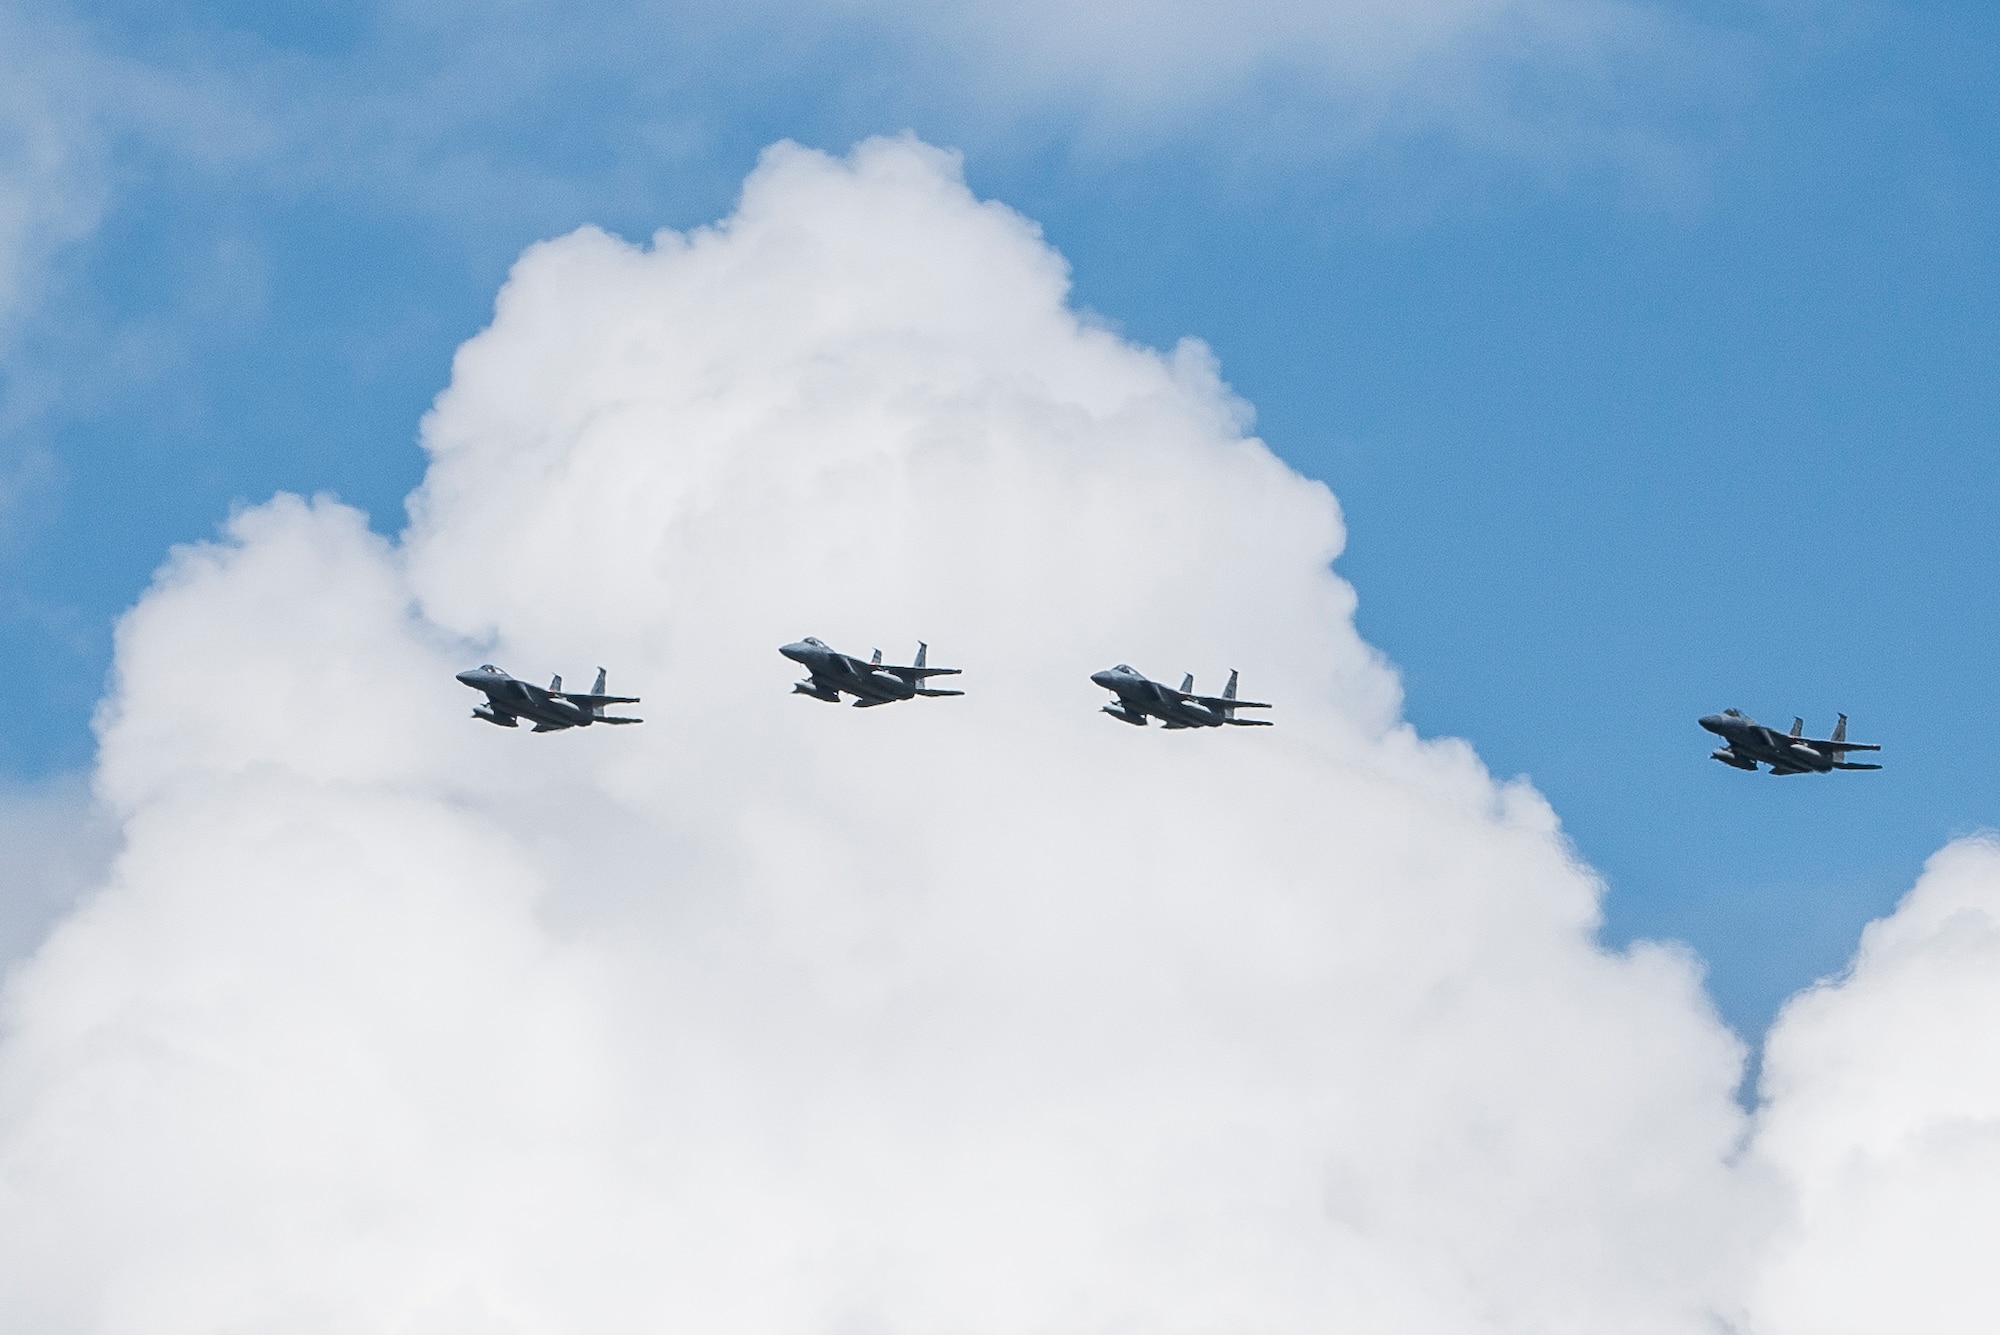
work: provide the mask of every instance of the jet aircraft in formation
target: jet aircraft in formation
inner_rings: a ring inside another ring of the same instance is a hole
[[[964,692],[925,685],[933,677],[959,674],[960,670],[927,666],[927,645],[920,641],[913,665],[883,664],[879,648],[867,662],[839,652],[811,636],[781,647],[780,653],[807,668],[808,678],[794,685],[794,692],[835,704],[848,694],[859,709],[920,697],[960,696]],[[639,698],[606,694],[607,671],[600,667],[590,692],[564,692],[560,675],[545,689],[515,678],[491,663],[456,674],[458,681],[484,694],[486,703],[473,709],[473,717],[510,729],[526,718],[537,733],[604,724],[619,725],[643,722],[637,718],[605,715],[606,705],[639,703]],[[1848,761],[1851,752],[1880,750],[1880,745],[1847,741],[1847,715],[1841,714],[1830,739],[1804,737],[1802,719],[1795,718],[1790,732],[1781,734],[1732,708],[1699,718],[1700,726],[1725,741],[1710,758],[1752,773],[1765,764],[1774,775],[1841,770],[1879,770],[1881,765]],[[1233,669],[1221,696],[1197,695],[1192,673],[1175,690],[1121,663],[1089,678],[1115,697],[1101,709],[1120,721],[1143,727],[1156,718],[1169,730],[1234,726],[1272,726],[1268,720],[1237,718],[1238,709],[1270,709],[1268,704],[1238,698],[1238,673]]]
[[[1268,720],[1235,718],[1235,711],[1242,708],[1267,709],[1269,704],[1237,699],[1238,673],[1232,669],[1222,697],[1195,695],[1193,674],[1187,674],[1178,691],[1151,680],[1127,665],[1123,664],[1091,675],[1092,682],[1113,693],[1115,699],[1102,707],[1102,711],[1124,722],[1143,727],[1148,725],[1149,717],[1160,719],[1167,730],[1229,726],[1272,726]]]
[[[960,674],[958,669],[927,667],[927,645],[920,641],[914,664],[907,666],[883,665],[879,648],[867,662],[837,651],[811,636],[779,648],[782,655],[808,668],[808,680],[795,683],[794,691],[830,703],[839,703],[843,692],[853,696],[855,708],[867,708],[917,697],[962,696],[962,691],[927,687],[923,683],[932,677]]]
[[[854,697],[854,707],[867,708],[919,697],[962,696],[962,691],[926,686],[931,677],[960,674],[960,670],[927,665],[927,645],[920,641],[913,665],[884,664],[878,648],[867,662],[839,652],[811,636],[780,647],[781,654],[807,668],[808,679],[794,684],[794,692],[837,704],[844,694]],[[558,675],[545,691],[489,664],[457,674],[458,681],[487,695],[486,704],[473,710],[474,717],[510,729],[527,717],[538,733],[594,724],[629,724],[643,720],[604,715],[607,704],[638,703],[638,698],[605,695],[606,673],[601,667],[590,693],[564,692]],[[1126,664],[1093,674],[1090,680],[1112,692],[1115,700],[1102,708],[1116,719],[1142,727],[1155,717],[1169,730],[1231,726],[1271,726],[1268,720],[1236,718],[1238,709],[1269,709],[1269,704],[1238,699],[1238,672],[1232,670],[1222,696],[1196,695],[1191,673],[1177,690],[1147,678]]]
[[[1732,708],[1698,719],[1700,727],[1722,738],[1726,745],[1712,752],[1710,758],[1739,769],[1756,772],[1760,762],[1770,766],[1770,774],[1781,775],[1838,770],[1879,770],[1881,765],[1849,762],[1846,754],[1855,751],[1880,751],[1880,745],[1853,743],[1846,740],[1847,716],[1841,713],[1831,739],[1814,739],[1803,737],[1803,719],[1795,718],[1790,734],[1781,734]]]
[[[643,721],[636,718],[605,716],[605,705],[639,703],[638,697],[619,697],[605,694],[606,672],[600,666],[593,689],[587,693],[564,692],[559,674],[546,690],[515,678],[495,665],[488,664],[456,674],[456,680],[485,694],[486,705],[473,707],[473,716],[501,727],[515,728],[522,717],[531,721],[537,733],[597,724],[635,724]]]

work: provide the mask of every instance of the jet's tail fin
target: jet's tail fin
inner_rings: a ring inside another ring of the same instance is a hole
[[[1795,717],[1790,734],[1791,737],[1801,737],[1803,734],[1803,718]]]
[[[1829,752],[1836,768],[1847,769],[1880,769],[1878,765],[1851,763],[1847,759],[1851,753],[1861,751],[1878,751],[1882,748],[1877,744],[1854,743],[1847,739],[1847,716],[1841,713],[1837,718],[1836,726],[1827,742],[1820,745],[1819,749]]]
[[[608,718],[604,715],[604,709],[607,704],[639,703],[639,697],[618,697],[606,693],[607,675],[606,670],[600,666],[591,693],[562,693],[562,697],[571,703],[584,709],[597,721],[616,723],[621,722],[636,722],[640,720]]]
[[[912,666],[917,682],[935,675],[956,675],[958,670],[944,669],[934,671],[927,668],[927,644],[921,640]],[[926,687],[917,684],[913,687],[915,695],[930,697],[961,696],[964,691]]]
[[[1239,674],[1236,669],[1231,669],[1223,694],[1219,696],[1199,696],[1184,688],[1183,693],[1191,701],[1219,716],[1221,723],[1233,726],[1270,726],[1269,721],[1237,718],[1238,709],[1264,709],[1272,707],[1264,702],[1241,700],[1238,694]]]
[[[878,648],[873,650],[871,661],[871,666],[880,666],[882,662],[882,651]]]
[[[1185,694],[1191,694],[1194,689],[1194,677],[1192,673],[1187,673],[1179,690]]]
[[[552,694],[559,694],[562,690],[562,680],[560,674],[553,676],[548,691]]]

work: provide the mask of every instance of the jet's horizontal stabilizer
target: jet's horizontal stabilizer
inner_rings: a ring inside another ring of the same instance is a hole
[[[1832,766],[1837,769],[1848,770],[1879,770],[1883,768],[1880,764],[1875,764],[1839,761],[1835,761]]]
[[[611,703],[640,703],[639,697],[619,697],[606,693],[607,677],[606,669],[599,667],[592,689],[586,693],[564,693],[560,687],[560,677],[555,678],[550,689],[550,693],[585,708],[595,709]]]
[[[962,670],[956,669],[931,667],[927,665],[927,643],[920,642],[913,664],[906,666],[881,664],[879,649],[870,665],[881,671],[890,673],[904,680],[913,682],[936,676],[947,675],[959,675]],[[954,695],[963,692],[949,692]]]
[[[959,690],[918,687],[914,689],[914,695],[929,697],[944,697],[963,696],[966,692]]]
[[[603,712],[605,706],[613,704],[640,703],[639,697],[621,697],[606,693],[607,672],[599,666],[591,692],[566,693],[553,686],[550,695],[567,702],[590,716],[590,721],[616,724],[642,722],[635,718],[607,718]]]
[[[1232,668],[1222,696],[1217,697],[1188,694],[1183,698],[1224,714],[1230,722],[1237,722],[1231,716],[1236,708],[1272,708],[1268,703],[1240,700],[1237,695],[1239,672]]]

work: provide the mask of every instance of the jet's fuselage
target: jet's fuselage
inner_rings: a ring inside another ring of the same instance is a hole
[[[916,683],[840,652],[814,639],[808,639],[780,646],[781,654],[807,668],[813,684],[832,694],[831,698],[837,700],[840,691],[871,701],[890,702],[911,699],[917,694]],[[826,700],[830,696],[801,683],[797,690]]]
[[[1185,699],[1123,664],[1092,674],[1090,680],[1117,696],[1117,703],[1103,706],[1103,710],[1124,721],[1144,727],[1147,716],[1158,718],[1170,728],[1221,727],[1230,720],[1224,713]]]
[[[458,673],[455,679],[487,696],[485,711],[474,710],[479,717],[502,726],[515,726],[514,719],[524,718],[546,730],[590,726],[595,719],[591,711],[554,696],[489,665]]]

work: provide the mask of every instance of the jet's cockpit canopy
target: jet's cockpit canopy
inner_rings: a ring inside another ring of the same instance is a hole
[[[1744,717],[1740,710],[1732,708],[1727,708],[1722,712],[1727,716],[1739,718]]]
[[[808,636],[804,638],[803,643],[817,647],[822,648],[826,647],[823,642],[815,637]]]
[[[490,664],[482,664],[480,668],[481,672],[497,675],[504,675],[501,670],[494,665]]]
[[[1128,675],[1138,675],[1134,669],[1128,665],[1120,663],[1113,670],[1116,672]]]

